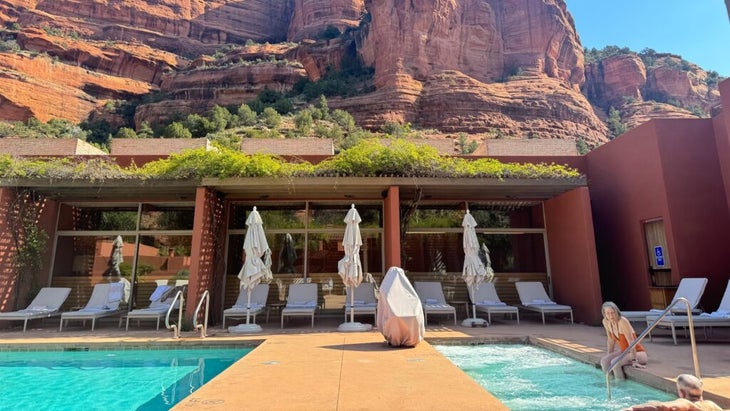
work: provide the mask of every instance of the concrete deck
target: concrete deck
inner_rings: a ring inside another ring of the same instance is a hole
[[[100,344],[104,346],[170,344],[261,344],[255,350],[173,408],[179,410],[380,410],[396,408],[404,410],[507,410],[505,406],[437,352],[429,343],[527,341],[550,348],[591,364],[597,364],[605,349],[605,335],[601,327],[569,324],[554,320],[543,326],[538,319],[527,316],[518,326],[511,321],[497,322],[487,328],[466,328],[446,320],[441,323],[433,321],[427,327],[426,341],[413,348],[389,348],[377,330],[360,333],[341,333],[336,331],[343,318],[317,318],[313,329],[307,319],[293,319],[283,330],[276,319],[263,325],[263,332],[255,335],[232,335],[219,328],[211,327],[205,340],[192,332],[184,332],[181,339],[173,339],[170,331],[154,331],[147,322],[140,328],[130,325],[129,333],[118,327],[115,320],[102,321],[92,334],[88,327],[72,326],[58,333],[57,321],[37,322],[24,334],[17,329],[0,331],[0,349],[7,344],[42,346],[47,344],[78,345]],[[646,369],[627,369],[628,377],[674,393],[674,378],[681,373],[695,373],[688,338],[680,338],[677,346],[673,344],[669,331],[658,330],[653,341],[644,341],[651,361]],[[711,399],[725,408],[730,408],[730,329],[715,329],[708,341],[702,332],[698,333],[698,357],[707,399]]]

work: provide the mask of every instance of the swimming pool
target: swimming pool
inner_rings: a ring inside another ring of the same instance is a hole
[[[662,401],[677,398],[673,395],[632,381],[611,381],[612,400],[608,402],[605,377],[601,370],[592,366],[535,346],[516,344],[484,344],[475,346],[435,345],[435,348],[469,375],[512,410],[518,411],[586,410],[603,411],[611,411],[652,400]]]
[[[2,410],[93,410],[118,411],[141,410],[150,411],[167,410],[251,351],[251,347],[240,348],[190,349],[114,350],[33,351],[13,352],[4,351],[0,355],[0,380],[2,384]]]

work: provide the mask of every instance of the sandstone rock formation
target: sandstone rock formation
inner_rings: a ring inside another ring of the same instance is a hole
[[[34,56],[15,54],[0,53],[0,67],[4,68],[0,73],[0,89],[2,93],[0,100],[0,111],[3,119],[13,121],[24,121],[32,116],[44,122],[54,118],[80,122],[87,119],[89,115],[103,101],[114,99],[125,99],[131,96],[148,94],[156,88],[147,83],[125,78],[111,76],[93,72],[78,66],[59,63],[46,56]]]
[[[361,15],[364,11],[364,0],[294,0],[294,10],[296,11],[293,15],[289,26],[288,37],[289,41],[300,41],[304,39],[315,39],[329,26],[334,27],[343,32],[350,28],[358,27]]]
[[[713,107],[719,100],[719,92],[715,84],[714,88],[708,80],[708,73],[695,65],[685,61],[681,57],[668,54],[652,55],[649,68],[638,54],[629,53],[613,55],[586,66],[586,80],[584,91],[589,100],[605,110],[613,107],[621,110],[624,123],[630,128],[654,118],[695,117],[701,113],[708,115]]]
[[[358,59],[375,70],[368,93],[344,98],[329,97],[330,107],[348,109],[362,127],[378,129],[388,120],[446,132],[488,133],[523,138],[579,138],[595,145],[607,140],[607,129],[601,120],[610,106],[622,107],[625,122],[633,124],[656,113],[670,113],[670,104],[643,103],[652,100],[708,111],[719,97],[703,70],[672,55],[662,55],[649,68],[635,54],[611,57],[585,66],[583,50],[564,0],[195,0],[56,0],[52,1],[6,0],[0,3],[0,20],[6,29],[0,33],[4,51],[0,51],[0,119],[13,120],[62,118],[77,121],[103,117],[108,100],[126,100],[136,107],[133,126],[194,112],[203,114],[215,105],[240,105],[266,87],[286,92],[304,78],[314,81],[339,68],[343,58]],[[329,26],[347,34],[330,40],[317,39]],[[697,110],[676,110],[677,115],[693,115]]]

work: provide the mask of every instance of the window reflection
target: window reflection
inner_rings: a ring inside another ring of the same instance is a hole
[[[145,230],[192,230],[194,222],[194,207],[188,207],[164,206],[145,204],[143,207],[140,222],[140,229]]]
[[[259,209],[263,224],[265,230],[269,228],[290,229],[305,229],[306,213],[304,204],[295,204],[285,205],[268,206]],[[253,206],[243,205],[234,205],[231,210],[231,215],[229,221],[229,229],[246,229],[246,221],[249,214],[252,210]],[[260,212],[265,209],[265,213]]]
[[[269,291],[269,302],[275,303],[286,299],[288,285],[297,282],[310,282],[319,284],[320,303],[324,308],[341,310],[344,303],[344,287],[338,273],[338,261],[344,257],[343,239],[345,227],[344,219],[352,203],[291,203],[293,204],[258,205],[257,209],[264,223],[264,229],[271,252],[273,280]],[[362,221],[360,226],[363,243],[360,254],[364,272],[374,272],[379,279],[383,272],[382,249],[382,204],[378,202],[372,204],[355,204]],[[238,293],[239,281],[237,277],[244,262],[243,244],[245,239],[245,220],[254,206],[243,204],[232,205],[229,228],[234,231],[228,236],[226,306],[232,305]]]
[[[463,233],[408,232],[403,245],[404,253],[404,267],[409,271],[439,274],[444,275],[456,272],[461,273],[463,268],[464,256],[462,243]],[[477,237],[480,244],[486,244],[490,252],[491,265],[495,272],[503,273],[508,272],[546,272],[546,262],[543,238],[542,233],[512,234],[496,234],[478,233]]]
[[[67,204],[63,204],[60,209],[58,229],[64,231],[131,231],[136,230],[137,225],[138,207],[135,205],[116,207],[103,207],[99,208],[89,207],[80,207]]]
[[[59,213],[58,232],[52,274],[52,286],[69,287],[73,289],[65,308],[77,308],[85,305],[95,284],[119,280],[116,269],[111,269],[114,241],[119,235],[122,239],[121,260],[116,263],[120,276],[134,286],[128,291],[133,297],[130,308],[150,306],[149,298],[156,286],[163,283],[171,285],[187,283],[189,274],[194,210],[193,205],[161,204],[134,204],[119,206],[82,206],[62,203]],[[146,235],[139,235],[138,222],[140,220],[140,230],[145,230]],[[91,232],[104,232],[101,236]],[[151,229],[160,232],[152,234]]]

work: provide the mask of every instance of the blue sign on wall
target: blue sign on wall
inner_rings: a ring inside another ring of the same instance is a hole
[[[665,265],[664,255],[662,246],[656,246],[655,245],[654,250],[656,265],[660,267],[661,267]]]

